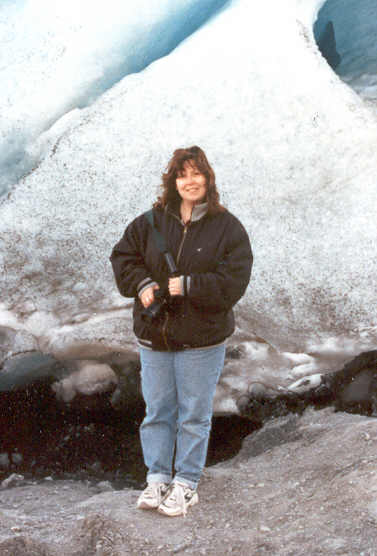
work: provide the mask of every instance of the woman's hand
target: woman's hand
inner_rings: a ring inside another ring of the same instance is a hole
[[[150,287],[144,290],[140,296],[140,298],[142,305],[146,308],[152,304],[155,299],[154,292],[155,289],[159,289],[159,285],[155,285],[152,287]]]
[[[181,278],[179,277],[175,277],[173,278],[169,278],[169,284],[168,286],[170,295],[173,296],[179,295],[183,295],[183,292],[181,286]]]

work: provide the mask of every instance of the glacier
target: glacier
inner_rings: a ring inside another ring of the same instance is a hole
[[[319,46],[322,38],[330,24],[333,28],[332,39],[323,45],[325,49],[333,42],[333,47],[328,52],[333,52],[335,46],[339,55],[339,61],[335,69],[339,76],[362,96],[366,99],[377,100],[377,8],[375,0],[346,0],[327,0],[320,9],[314,27],[314,33]]]
[[[18,0],[11,2],[3,2],[0,6],[0,71],[2,86],[0,93],[1,132],[0,141],[0,195],[22,176],[33,169],[50,145],[46,132],[64,115],[70,113],[70,117],[61,121],[56,132],[59,137],[66,122],[75,117],[75,110],[88,106],[100,95],[126,75],[140,71],[156,59],[166,55],[188,36],[226,5],[229,0],[181,0],[139,1],[136,10],[133,3],[120,0],[110,0],[105,3],[95,0],[67,1],[59,5],[48,0]]]
[[[139,71],[125,76],[94,100],[92,83],[80,98],[81,84],[76,83],[75,109],[70,108],[71,96],[50,108],[12,142],[18,147],[26,138],[36,166],[5,195],[0,206],[0,260],[3,270],[0,279],[0,329],[3,339],[2,360],[14,354],[38,350],[62,360],[91,360],[109,353],[135,350],[131,318],[132,301],[121,297],[115,287],[108,256],[129,221],[150,206],[156,196],[162,172],[175,147],[197,144],[204,148],[216,172],[222,202],[241,219],[250,234],[255,254],[254,272],[248,292],[237,308],[237,329],[229,344],[239,346],[242,357],[227,362],[216,396],[215,409],[218,413],[237,413],[237,398],[258,381],[278,389],[303,376],[339,369],[350,357],[377,347],[376,280],[376,209],[377,125],[375,108],[340,79],[320,53],[312,28],[324,2],[317,0],[266,1],[256,7],[246,0],[232,0],[212,12],[212,17],[171,51]],[[54,83],[54,74],[45,77],[38,60],[30,69],[34,79]],[[156,18],[170,28],[168,2],[165,9],[156,5]],[[145,21],[141,21],[133,38],[145,36]],[[44,36],[53,54],[56,36]],[[48,87],[39,89],[39,109]],[[101,53],[109,48],[105,32]],[[116,30],[119,18],[111,12]],[[72,28],[61,26],[69,36]]]

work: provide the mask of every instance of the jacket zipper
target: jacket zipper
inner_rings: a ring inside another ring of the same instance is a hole
[[[190,221],[184,225],[183,236],[180,244],[179,247],[177,255],[176,264],[178,265],[182,250],[183,246],[186,236],[188,228],[190,224]]]
[[[170,351],[170,348],[168,344],[167,337],[167,327],[169,316],[170,315],[166,312],[165,320],[162,327],[162,334],[164,343],[168,351]]]
[[[189,221],[184,225],[183,236],[180,243],[177,255],[176,264],[177,265],[178,265],[182,250],[183,246],[186,236],[188,228],[190,224],[190,221]],[[169,315],[170,314],[166,313],[165,321],[162,328],[162,334],[164,342],[168,350],[170,350],[167,339],[167,328],[169,319]]]

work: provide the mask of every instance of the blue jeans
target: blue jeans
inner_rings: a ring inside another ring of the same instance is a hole
[[[140,435],[145,465],[148,469],[147,480],[170,483],[173,475],[173,460],[175,452],[174,468],[175,474],[174,480],[183,482],[196,489],[205,463],[211,426],[213,400],[217,383],[223,368],[225,353],[225,343],[211,347],[173,352],[152,351],[140,346],[142,391],[146,406],[146,415],[140,427]]]

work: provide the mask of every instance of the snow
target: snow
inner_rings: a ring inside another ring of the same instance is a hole
[[[0,96],[1,129],[0,148],[0,196],[23,175],[31,171],[79,116],[79,109],[89,105],[104,92],[128,74],[141,71],[153,61],[169,53],[181,42],[214,15],[231,4],[230,0],[209,0],[204,3],[199,0],[141,0],[136,9],[130,1],[114,0],[104,3],[97,0],[83,0],[79,3],[71,0],[59,4],[45,0],[2,1],[0,8],[0,73],[2,81]],[[315,28],[317,38],[329,20],[335,24],[337,48],[341,51],[342,61],[339,72],[343,79],[366,99],[377,99],[376,6],[374,0],[366,0],[361,7],[357,0],[350,0],[345,8],[341,0],[311,1],[296,0],[296,5],[286,5],[285,10],[294,8],[299,19],[315,19],[319,11]],[[263,41],[264,27],[255,31],[262,34]],[[226,37],[233,33],[227,29]]]
[[[181,41],[226,4],[228,0],[208,0],[204,3],[199,0],[139,0],[136,10],[132,1],[109,0],[105,3],[98,0],[68,0],[63,3],[52,2],[48,0],[16,0],[0,4],[0,71],[2,85],[0,95],[1,130],[0,143],[0,194],[24,174],[32,169],[49,145],[33,143],[60,118],[69,112],[90,105],[97,97],[127,74],[139,72],[154,60],[167,54]]]
[[[251,236],[256,260],[250,288],[237,309],[238,330],[231,342],[245,345],[244,358],[231,364],[227,377],[234,375],[234,392],[228,377],[218,398],[219,407],[234,407],[234,399],[258,379],[276,386],[312,373],[338,369],[355,354],[377,347],[376,282],[376,154],[377,122],[371,107],[333,72],[318,50],[311,30],[322,3],[317,0],[267,0],[256,8],[247,0],[235,0],[226,4],[208,21],[163,58],[122,79],[94,101],[97,75],[113,71],[117,52],[115,37],[130,24],[131,4],[114,19],[114,45],[105,32],[115,14],[110,9],[104,18],[76,26],[68,19],[69,9],[62,9],[53,33],[40,34],[32,45],[46,43],[49,49],[35,49],[25,82],[30,88],[33,123],[19,101],[15,116],[26,123],[13,145],[20,158],[20,167],[9,166],[8,177],[26,167],[22,152],[39,148],[46,156],[26,178],[19,181],[0,207],[0,243],[4,271],[0,277],[2,307],[0,326],[24,330],[33,336],[42,350],[57,356],[89,358],[111,350],[134,349],[129,300],[122,299],[116,291],[108,257],[128,222],[154,201],[162,173],[175,147],[200,144],[215,168],[222,201],[242,220]],[[82,57],[78,45],[84,36],[96,37],[100,51],[113,53],[105,61],[98,61],[86,42]],[[43,74],[42,68],[55,66],[63,71],[61,102],[56,103],[50,87],[60,88],[60,79]],[[11,21],[33,9],[37,2],[5,4]],[[170,30],[169,5],[160,2],[153,16]],[[75,67],[88,86],[76,81],[69,99],[64,90]],[[136,21],[131,43],[142,38],[146,49],[154,45]],[[176,17],[175,24],[184,27],[187,2],[179,2],[182,18]],[[45,137],[41,133],[66,110],[76,107],[50,129]],[[72,54],[71,61],[62,53],[62,44]],[[46,67],[39,62],[42,54],[50,58]],[[1,129],[12,125],[9,115]],[[45,119],[37,110],[46,106]],[[44,18],[55,18],[47,8]],[[100,87],[110,86],[107,76]],[[81,72],[86,65],[94,70]]]

